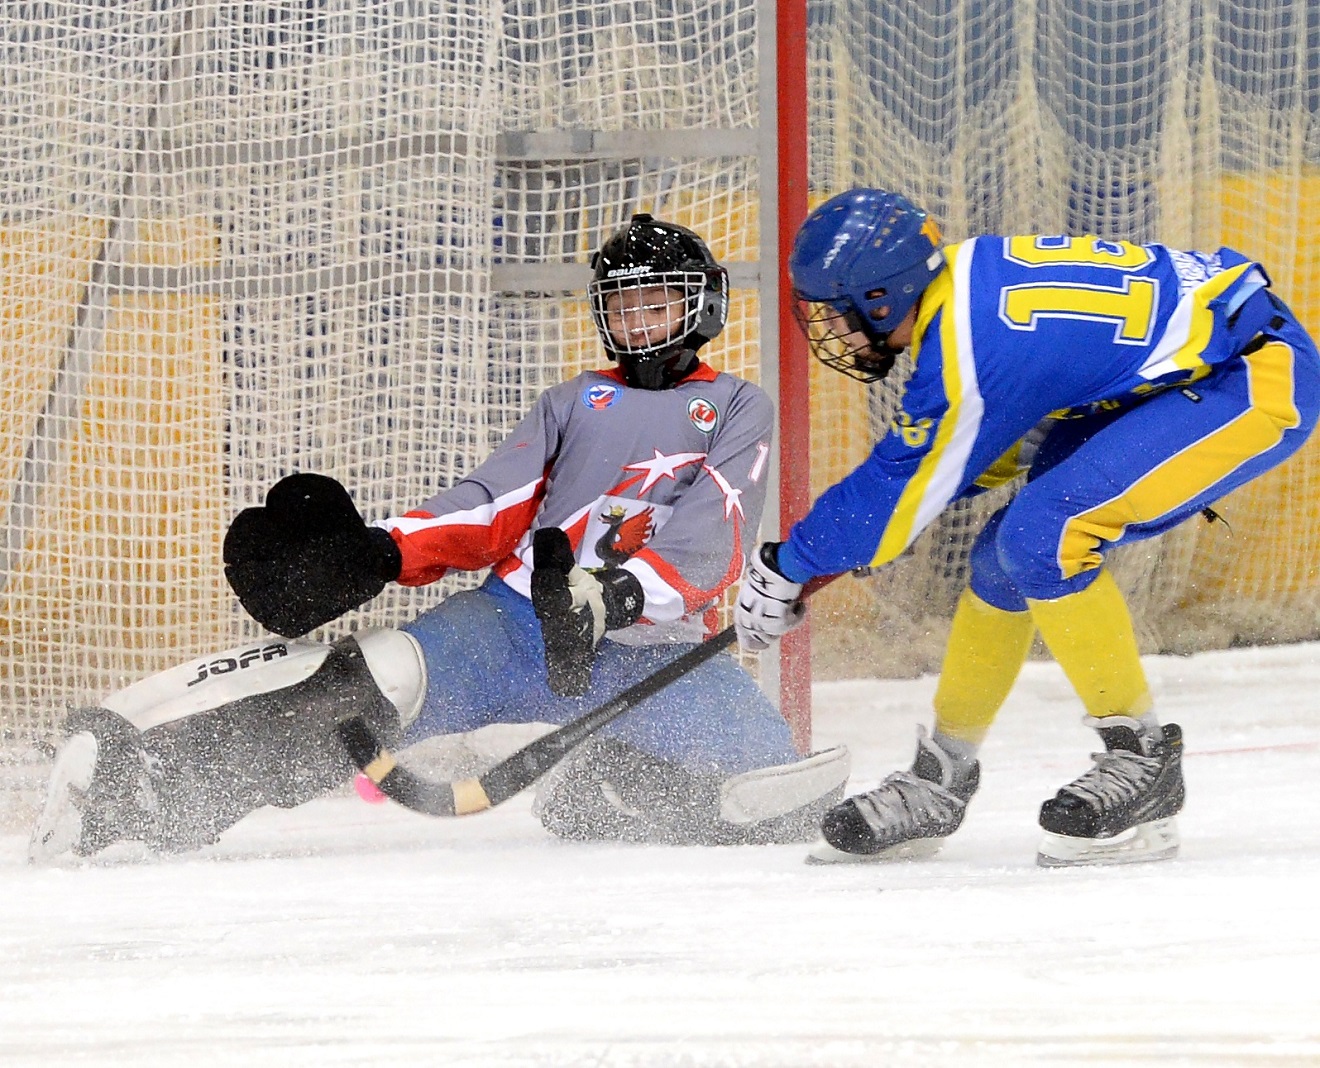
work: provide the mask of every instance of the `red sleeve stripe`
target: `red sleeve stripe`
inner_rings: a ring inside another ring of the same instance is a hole
[[[420,585],[435,581],[449,569],[477,570],[491,565],[508,555],[529,527],[539,507],[545,479],[539,480],[496,498],[490,504],[437,517],[416,513],[383,521],[380,525],[391,532],[403,555],[403,568],[398,581],[403,585]]]
[[[512,588],[524,596],[530,597],[531,553],[531,539],[526,532],[509,555],[494,565],[493,571]],[[570,543],[576,553],[581,543],[588,521],[591,508],[581,511],[563,528],[569,537]]]

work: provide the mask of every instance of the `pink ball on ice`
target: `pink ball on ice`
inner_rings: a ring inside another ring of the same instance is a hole
[[[364,774],[360,773],[356,776],[354,784],[357,794],[365,801],[372,804],[382,803],[387,799],[385,794]]]

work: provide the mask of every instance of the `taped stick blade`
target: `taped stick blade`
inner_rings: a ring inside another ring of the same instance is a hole
[[[339,724],[336,731],[351,760],[388,798],[404,807],[432,816],[453,816],[459,813],[453,784],[447,783],[430,783],[396,762],[392,754],[381,746],[378,739],[362,718],[355,717]],[[462,809],[463,813],[481,810],[470,802]]]

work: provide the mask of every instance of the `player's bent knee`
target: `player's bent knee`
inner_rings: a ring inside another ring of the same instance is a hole
[[[975,593],[986,603],[1005,611],[1015,612],[1026,610],[1026,602],[1001,563],[997,541],[1006,510],[1002,509],[990,518],[979,533],[969,554],[970,583]]]
[[[253,692],[218,706],[174,719],[143,732],[143,746],[159,773],[160,825],[156,843],[163,849],[190,849],[210,842],[248,813],[264,805],[292,807],[332,791],[350,779],[353,767],[333,728],[344,719],[361,715],[384,744],[395,745],[401,738],[403,709],[415,709],[425,677],[410,666],[411,646],[383,636],[366,636],[365,646],[350,636],[329,646],[312,674],[282,689]]]
[[[398,711],[402,728],[406,729],[416,720],[425,698],[427,679],[427,673],[421,646],[415,638],[405,632],[392,629],[372,629],[355,634],[354,640],[361,651],[371,675],[382,694]]]
[[[1061,529],[1043,519],[1033,526],[1034,536],[1025,536],[1020,528],[1001,527],[994,544],[1000,569],[1018,597],[1023,599],[1020,606],[1005,609],[1017,611],[1026,609],[1026,600],[1053,600],[1083,589],[1093,581],[1108,544],[1098,539],[1086,547],[1085,559],[1061,560],[1058,548],[1058,538],[1049,536],[1047,531]],[[983,596],[980,585],[973,583],[978,596],[997,607],[1006,606]],[[1078,544],[1073,549],[1081,551]]]
[[[1012,570],[1013,585],[1027,601],[1055,600],[1081,591],[1091,585],[1099,573],[1099,566],[1090,565],[1066,578],[1056,561],[1033,559],[1015,561]]]

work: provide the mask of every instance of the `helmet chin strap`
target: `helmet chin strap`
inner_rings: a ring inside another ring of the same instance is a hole
[[[897,346],[891,343],[892,332],[880,339],[879,343],[880,347],[879,355],[891,359],[895,359],[900,356],[908,349],[909,345]]]

